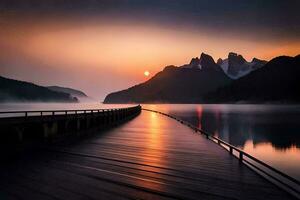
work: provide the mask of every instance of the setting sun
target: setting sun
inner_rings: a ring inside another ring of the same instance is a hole
[[[147,78],[150,74],[150,72],[149,71],[145,71],[144,74]]]
[[[14,199],[19,197],[25,200],[53,198],[60,199],[121,199],[125,198],[136,199],[225,199],[248,200],[254,199],[287,200],[300,198],[300,133],[300,92],[300,12],[300,0],[271,1],[247,0],[86,0],[0,0],[0,146],[1,152],[0,177],[0,199]],[[26,160],[26,166],[21,169],[18,165]],[[38,152],[41,148],[47,150]]]

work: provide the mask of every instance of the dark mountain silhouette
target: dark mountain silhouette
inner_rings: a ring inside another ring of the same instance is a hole
[[[300,102],[300,55],[293,57],[281,56],[273,59],[264,66],[239,79],[233,81],[232,84],[223,88],[219,88],[216,92],[213,92],[208,95],[206,99],[209,102],[219,103],[228,102],[246,101],[247,102],[278,102],[282,103],[287,102]]]
[[[68,95],[69,93],[72,97],[83,98],[81,97],[86,98],[89,97],[83,92],[82,91],[71,88],[56,86],[48,86],[47,88],[53,91],[60,92],[68,93]]]
[[[192,59],[189,64],[187,64],[180,67],[184,68],[199,69],[213,69],[217,71],[222,71],[222,69],[214,60],[211,56],[204,53],[202,53],[200,57],[200,59],[197,57]]]
[[[173,66],[168,66],[164,68],[164,70],[158,73],[149,80],[141,84],[132,87],[128,89],[110,94],[105,98],[104,103],[170,103],[198,103],[203,102],[203,97],[204,95],[230,83],[232,81],[214,61],[213,58],[203,53],[199,59],[195,58],[190,62],[190,64],[179,67]]]
[[[216,64],[211,56],[202,53],[200,58],[193,58],[190,63],[180,67],[168,66],[161,72],[157,74],[152,78],[144,83],[135,86],[125,90],[109,94],[105,99],[105,103],[201,103],[226,103],[230,102],[271,103],[300,102],[300,56],[292,57],[282,56],[275,58],[266,64],[265,61],[254,58],[251,62],[248,62],[241,56],[230,52],[228,61],[219,59],[217,63],[221,64],[225,62],[232,66],[237,66],[240,64],[251,67],[251,72],[243,77],[234,80],[226,76],[220,65]]]
[[[200,69],[201,67],[200,60],[197,56],[196,58],[192,58],[192,59],[188,65],[185,66],[189,66],[191,68],[196,69]]]
[[[254,70],[255,70],[264,66],[267,62],[268,61],[257,59],[258,58],[253,58],[252,62],[251,60],[252,66],[251,65],[253,71]]]
[[[34,102],[42,101],[51,102],[49,101],[62,102],[78,102],[77,98],[72,97],[71,95],[66,93],[53,91],[45,87],[39,86],[32,83],[21,81],[10,79],[0,76],[0,102],[7,101],[36,101]]]

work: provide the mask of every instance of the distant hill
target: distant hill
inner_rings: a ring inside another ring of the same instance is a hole
[[[74,89],[65,87],[55,86],[48,86],[47,88],[53,91],[60,92],[68,93],[69,94],[74,97],[80,98],[84,97],[88,97],[85,93],[79,90]]]
[[[227,85],[232,81],[214,61],[212,57],[203,53],[199,59],[193,59],[189,65],[180,67],[170,66],[165,67],[164,70],[158,73],[149,80],[141,84],[132,87],[128,89],[110,94],[105,98],[104,103],[170,103],[168,102],[177,103],[198,103],[203,102],[203,96],[209,92],[213,91],[220,87]]]
[[[11,79],[0,76],[0,102],[9,101],[33,101],[37,102],[41,101],[50,102],[78,102],[77,98],[72,97],[71,95],[66,93],[53,91],[45,87],[39,86],[32,83],[21,81]]]
[[[277,102],[281,103],[288,102],[300,102],[300,55],[293,57],[281,56],[273,59],[269,62],[263,67],[254,71],[247,75],[239,79],[233,81],[231,85],[221,88],[216,91],[209,94],[206,99],[207,102],[221,103],[228,102]]]

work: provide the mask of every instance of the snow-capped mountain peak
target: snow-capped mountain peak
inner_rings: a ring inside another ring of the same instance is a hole
[[[235,79],[242,77],[254,70],[255,70],[261,67],[265,64],[266,64],[266,61],[255,58],[253,58],[251,62],[248,62],[245,58],[244,60],[243,56],[233,52],[229,52],[227,59],[223,59],[219,58],[216,64],[213,58],[209,55],[204,53],[201,54],[200,58],[197,57],[192,59],[189,64],[187,64],[180,67],[186,68],[197,69],[207,70],[211,70],[211,69],[219,71],[222,69],[230,78]]]
[[[218,63],[226,74],[231,78],[236,79],[241,77],[244,76],[252,71],[257,69],[263,66],[266,62],[267,61],[256,59],[258,58],[253,58],[251,62],[246,61],[243,57],[243,56],[236,53],[230,52],[227,58],[223,60],[221,59],[217,60],[219,61]]]

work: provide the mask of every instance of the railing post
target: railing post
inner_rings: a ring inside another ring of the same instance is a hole
[[[230,154],[233,154],[233,149],[230,145],[229,147],[229,150]]]
[[[40,112],[40,115],[43,116],[43,112]]]
[[[239,159],[241,163],[243,160],[243,154],[244,154],[241,150],[239,153]]]
[[[29,116],[28,115],[27,111],[26,113],[25,111],[25,117]]]
[[[54,110],[52,113],[53,117],[55,114]]]

